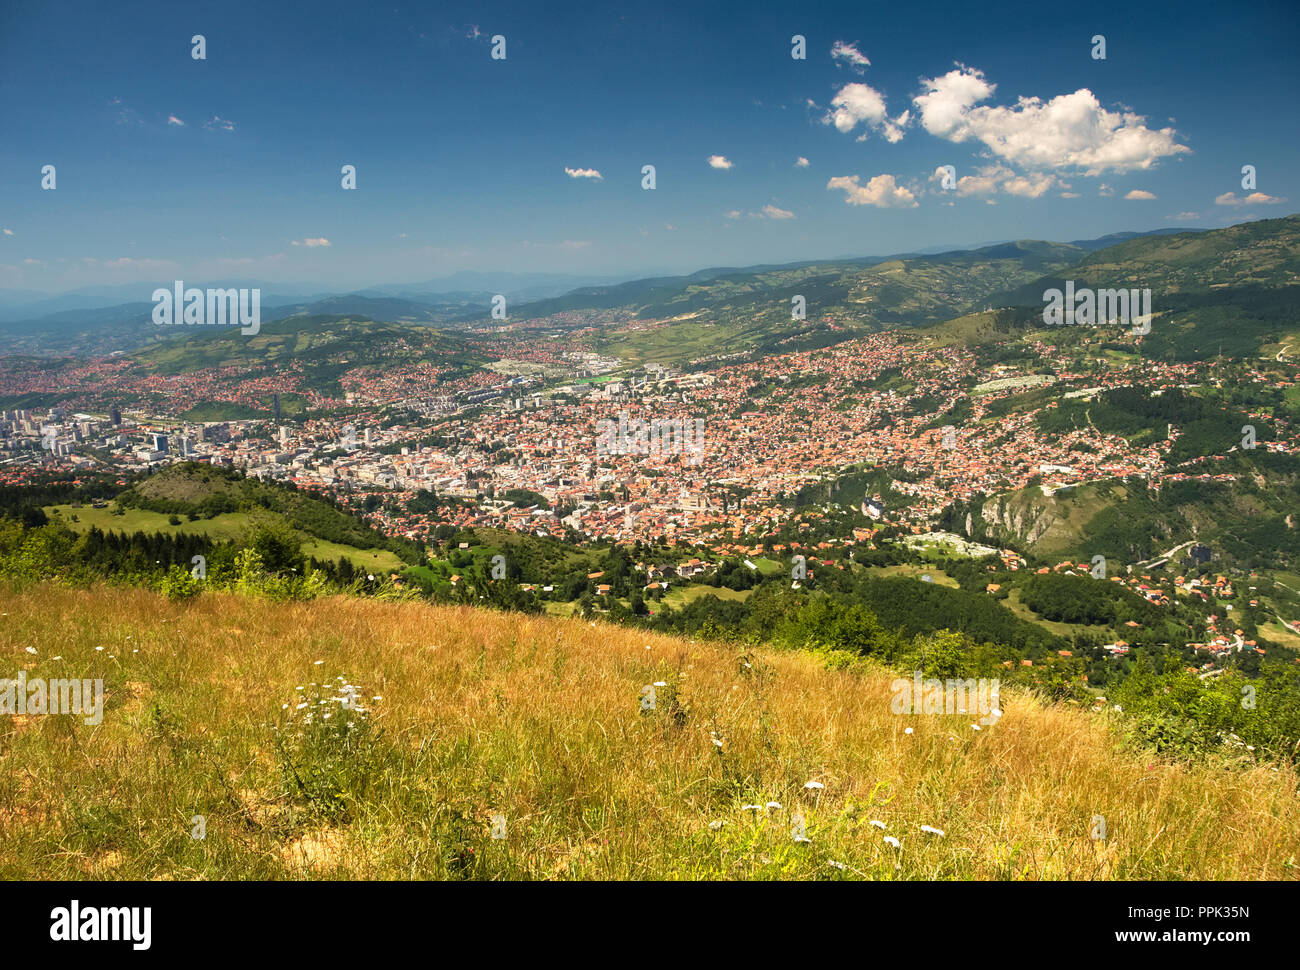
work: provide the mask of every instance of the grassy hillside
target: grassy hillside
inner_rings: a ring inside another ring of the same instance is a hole
[[[166,467],[117,496],[114,506],[125,509],[139,509],[169,514],[206,517],[228,513],[250,513],[264,517],[269,513],[308,538],[346,545],[361,549],[380,548],[410,553],[409,543],[387,537],[352,515],[337,508],[320,498],[278,484],[245,477],[237,472],[195,463],[185,463]]]
[[[1090,483],[1045,497],[1037,485],[991,497],[981,506],[980,515],[993,537],[1017,542],[1043,558],[1085,558],[1101,550],[1125,563],[1150,560],[1176,545],[1194,540],[1214,547],[1218,554],[1241,569],[1280,568],[1295,561],[1300,545],[1293,512],[1300,501],[1300,464],[1293,456],[1261,454],[1248,460],[1239,453],[1215,465],[1213,470],[1239,475],[1233,483],[1170,482],[1157,495],[1140,483],[1112,480]]]
[[[1292,768],[1179,766],[1121,748],[1111,718],[1004,692],[1000,722],[973,732],[970,717],[892,715],[889,674],[871,666],[833,670],[814,653],[759,651],[740,657],[728,648],[573,620],[342,598],[300,604],[209,593],[182,604],[139,590],[77,590],[44,584],[1,590],[0,655],[7,670],[27,669],[29,677],[104,677],[108,694],[103,723],[92,728],[73,715],[0,719],[0,878],[612,878],[1295,879],[1300,813]],[[364,709],[350,712],[331,700],[315,684],[358,685]],[[654,713],[639,713],[639,691],[661,681]],[[811,843],[792,840],[790,815],[802,812]],[[490,838],[491,815],[505,816],[506,839]],[[1098,814],[1105,817],[1106,839],[1091,839]],[[192,838],[199,814],[207,820],[204,839]]]
[[[98,527],[102,532],[201,535],[218,542],[243,541],[261,526],[280,527],[294,531],[302,541],[302,554],[325,560],[348,559],[357,567],[369,570],[398,571],[419,561],[418,549],[409,542],[385,536],[357,518],[312,495],[279,485],[245,477],[237,472],[194,463],[167,466],[120,493],[102,508],[70,503],[44,505],[45,513],[78,534]]]
[[[234,364],[255,365],[254,373],[276,374],[288,369],[303,374],[307,388],[342,397],[338,378],[352,369],[365,366],[390,367],[429,361],[456,373],[475,370],[482,362],[470,354],[464,341],[454,334],[408,323],[384,323],[349,315],[294,316],[264,324],[256,336],[243,336],[237,328],[198,329],[186,339],[173,339],[138,352],[134,357],[146,372],[173,375]]]
[[[988,294],[1020,285],[1083,256],[1084,250],[1068,244],[1021,242],[945,254],[797,264],[744,271],[709,272],[688,277],[644,281],[576,291],[564,297],[528,304],[519,311],[526,316],[541,317],[575,309],[616,308],[633,313],[638,321],[655,320],[661,323],[647,330],[639,321],[628,328],[610,326],[595,343],[601,351],[634,362],[668,362],[743,351],[768,354],[835,344],[857,332],[931,324],[984,308]],[[797,295],[806,299],[806,320],[791,320],[791,299]]]
[[[1136,238],[1091,253],[1073,265],[1015,289],[990,297],[994,304],[1034,308],[1041,312],[1044,290],[1073,279],[1077,288],[1151,288],[1153,313],[1152,330],[1142,343],[1145,356],[1179,360],[1204,360],[1220,354],[1244,357],[1259,355],[1272,356],[1291,342],[1300,326],[1295,294],[1300,278],[1300,215],[1252,222],[1217,230]],[[1072,339],[1069,327],[1048,330],[1049,339]]]
[[[273,525],[285,522],[283,517],[267,510],[227,513],[195,521],[182,520],[178,525],[171,525],[169,515],[140,509],[126,509],[118,516],[116,503],[110,503],[102,509],[67,504],[47,506],[43,509],[50,518],[60,522],[75,532],[81,533],[95,527],[104,532],[133,533],[190,534],[207,536],[218,542],[242,542],[262,524]],[[335,561],[345,558],[358,568],[383,574],[406,569],[406,564],[394,553],[386,549],[362,548],[315,538],[309,533],[303,533],[302,555],[323,560]]]

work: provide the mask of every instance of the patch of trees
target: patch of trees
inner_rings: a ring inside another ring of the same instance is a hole
[[[1053,574],[1027,576],[1021,586],[1021,603],[1047,620],[1072,624],[1117,626],[1132,621],[1145,625],[1162,622],[1163,617],[1139,596],[1119,584],[1087,577]]]

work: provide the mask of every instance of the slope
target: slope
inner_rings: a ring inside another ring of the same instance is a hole
[[[0,878],[266,879],[306,875],[356,878],[1077,879],[1294,878],[1300,819],[1292,769],[1185,767],[1119,749],[1108,715],[1045,705],[1029,696],[1004,695],[1000,722],[975,733],[969,716],[892,715],[889,674],[869,666],[832,671],[817,654],[759,649],[739,658],[732,649],[571,620],[352,599],[289,603],[211,593],[179,605],[140,590],[77,590],[41,584],[5,590],[0,655],[32,677],[104,677],[108,693],[102,724],[88,727],[77,717],[5,719],[0,737]],[[343,685],[355,685],[364,701],[354,710],[332,701]],[[639,692],[660,681],[655,710],[640,713]],[[802,815],[810,843],[792,840],[793,814]],[[205,818],[206,838],[190,838],[196,814]],[[504,839],[489,836],[495,814],[504,820]],[[1092,839],[1099,814],[1106,820],[1106,839]]]

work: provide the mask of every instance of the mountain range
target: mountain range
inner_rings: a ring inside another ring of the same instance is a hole
[[[340,315],[398,324],[458,328],[491,322],[491,299],[499,293],[508,299],[508,319],[542,320],[576,312],[625,311],[643,319],[708,318],[738,347],[756,347],[809,327],[790,320],[790,300],[800,294],[807,301],[809,321],[825,316],[848,328],[872,331],[891,327],[931,325],[993,306],[1041,306],[1041,291],[1063,277],[1104,282],[1144,277],[1163,296],[1177,292],[1181,310],[1191,310],[1188,293],[1221,318],[1276,317],[1272,291],[1296,281],[1297,222],[1294,217],[1205,231],[1157,230],[1066,242],[1010,241],[962,250],[703,269],[692,274],[629,280],[555,275],[464,272],[420,283],[383,285],[350,292],[321,292],[312,286],[251,280],[209,281],[213,287],[261,287],[263,320]],[[124,298],[154,291],[151,283],[126,286],[88,288],[56,296],[0,290],[0,354],[89,356],[130,351],[169,340],[194,338],[192,332],[163,332],[151,322],[152,302]],[[694,349],[699,341],[688,339],[680,345]]]

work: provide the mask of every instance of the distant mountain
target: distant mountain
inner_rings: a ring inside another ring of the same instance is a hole
[[[146,301],[157,287],[171,288],[175,280],[160,281],[79,288],[59,295],[32,291],[0,290],[0,321],[29,321],[76,310],[97,310]],[[202,280],[202,287],[227,288],[260,288],[263,292],[263,302],[267,305],[307,302],[328,294],[317,284],[274,283],[258,280],[218,280]]]
[[[345,315],[392,322],[425,323],[439,323],[462,315],[472,308],[490,305],[491,294],[470,294],[462,298],[420,301],[395,297],[365,296],[358,293],[324,297],[311,302],[270,308],[269,315],[276,317],[334,315]]]
[[[1121,232],[1109,234],[1095,239],[1072,241],[1070,245],[1089,250],[1103,249],[1128,240],[1153,236],[1185,234],[1189,232],[1204,231],[1190,227],[1171,228],[1167,227],[1139,232]]]
[[[202,281],[204,288],[260,288],[263,321],[290,316],[347,315],[385,321],[436,325],[489,311],[494,295],[503,294],[513,303],[555,296],[579,286],[613,278],[550,274],[460,273],[422,283],[376,287],[354,292],[322,292],[312,284],[279,284],[256,280],[226,280]],[[41,355],[68,354],[87,356],[132,350],[178,337],[176,333],[160,330],[151,320],[153,304],[139,299],[160,287],[170,289],[174,281],[81,289],[56,296],[28,291],[0,291],[0,353]]]
[[[154,304],[137,302],[92,309],[69,309],[34,318],[0,322],[0,353],[40,356],[62,354],[97,355],[131,349],[161,338],[160,329],[150,320]]]
[[[461,334],[398,322],[383,322],[343,315],[293,316],[263,324],[258,335],[245,338],[237,328],[193,328],[191,336],[140,349],[134,356],[147,371],[172,375],[233,362],[255,365],[250,374],[273,375],[290,361],[303,374],[305,386],[339,398],[345,393],[337,381],[345,372],[362,367],[389,368],[411,363],[432,362],[455,372],[474,370],[486,362]],[[427,384],[411,391],[428,392]]]
[[[675,339],[630,340],[611,335],[608,350],[630,358],[679,359],[843,339],[815,333],[829,327],[841,335],[900,327],[924,327],[1002,307],[1042,308],[1042,292],[1072,278],[1078,286],[1151,286],[1161,326],[1146,342],[1147,350],[1167,356],[1198,356],[1223,350],[1250,354],[1295,328],[1291,288],[1300,278],[1300,216],[1209,230],[1155,230],[1066,243],[1026,240],[935,253],[702,269],[692,274],[582,285],[556,294],[576,277],[530,274],[460,273],[412,286],[381,286],[358,292],[289,298],[262,295],[262,319],[341,316],[452,329],[487,323],[493,295],[507,296],[509,320],[538,322],[562,328],[597,325],[607,311],[682,328]],[[191,336],[152,325],[150,303],[131,302],[89,309],[74,309],[0,323],[0,353],[90,355],[132,350]],[[803,297],[807,319],[795,319],[791,313],[794,297]]]
[[[518,316],[543,317],[572,310],[621,308],[634,311],[638,317],[668,317],[712,309],[753,309],[762,312],[780,302],[788,315],[790,297],[799,294],[807,298],[809,316],[816,309],[852,306],[861,325],[872,327],[884,322],[887,311],[896,318],[891,322],[919,322],[942,318],[967,307],[997,286],[996,279],[1030,279],[1047,268],[1066,265],[1085,252],[1067,244],[1026,241],[917,257],[875,257],[838,261],[817,261],[739,269],[713,268],[682,276],[637,280],[606,287],[583,287],[557,298],[529,303],[512,311]],[[932,286],[941,279],[947,286]]]
[[[421,283],[377,286],[357,290],[355,296],[395,297],[420,302],[452,302],[456,300],[471,300],[489,304],[493,295],[502,294],[512,301],[537,300],[560,295],[580,287],[607,285],[623,281],[627,277],[535,273],[463,271]]]
[[[220,279],[186,280],[189,284],[209,288],[258,288],[262,290],[264,305],[306,305],[332,297],[353,296],[377,298],[392,297],[418,302],[452,303],[472,297],[478,299],[502,293],[512,300],[533,300],[559,295],[581,286],[607,284],[621,281],[624,277],[563,274],[488,272],[462,272],[421,282],[346,289],[313,283],[289,283],[250,279]],[[94,310],[140,301],[158,287],[172,287],[174,280],[85,287],[57,294],[29,290],[0,290],[0,321],[25,321],[74,310]]]
[[[1078,288],[1149,288],[1152,292],[1152,332],[1143,339],[1143,353],[1171,359],[1201,359],[1221,353],[1231,356],[1252,356],[1300,331],[1300,288],[1300,214],[1282,218],[1250,222],[1216,230],[1144,235],[1108,246],[1026,284],[990,296],[994,305],[1042,309],[1044,290],[1063,287],[1069,279]]]

